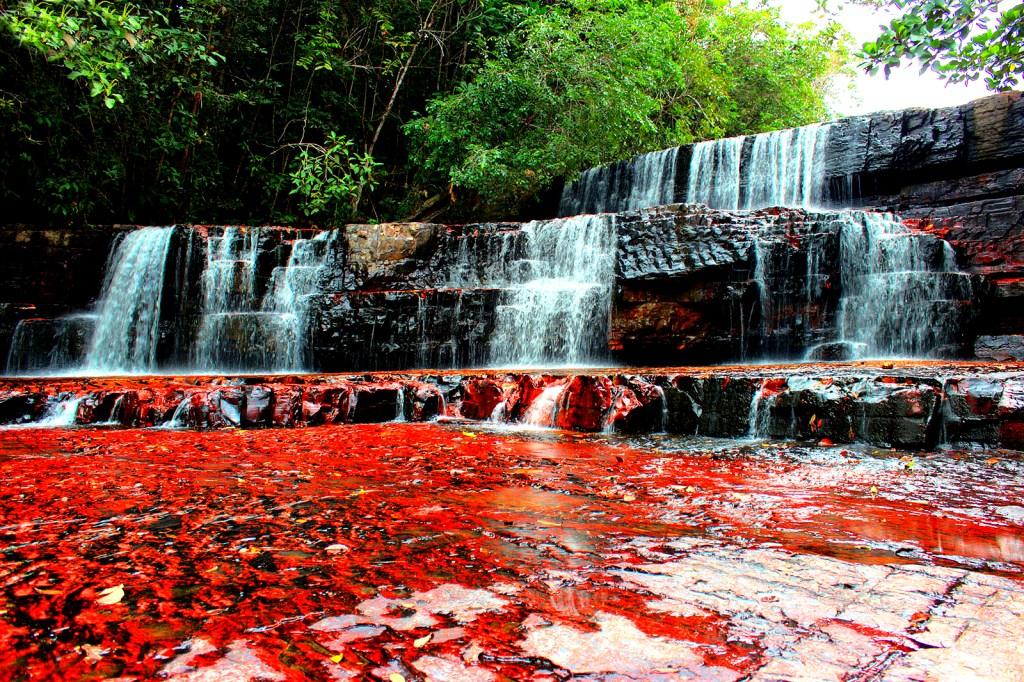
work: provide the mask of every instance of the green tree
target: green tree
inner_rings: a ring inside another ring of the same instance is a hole
[[[432,98],[424,114],[406,125],[415,163],[429,175],[469,192],[476,200],[472,208],[507,213],[559,176],[572,176],[590,166],[630,156],[638,152],[726,134],[758,132],[769,128],[807,123],[825,116],[820,84],[843,62],[842,36],[834,26],[816,34],[783,25],[775,12],[719,3],[683,3],[636,0],[568,0],[563,3],[533,7],[507,37],[497,41],[467,79],[452,92]]]
[[[920,62],[922,71],[931,69],[951,82],[975,81],[983,77],[990,90],[1009,90],[1019,85],[1024,68],[1024,3],[1011,3],[995,0],[895,0],[886,4],[901,11],[901,15],[893,19],[876,40],[865,44],[860,53],[866,69],[872,73],[882,68],[886,75],[907,60]]]

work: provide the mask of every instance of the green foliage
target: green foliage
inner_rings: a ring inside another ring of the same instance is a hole
[[[537,6],[525,14],[516,29],[494,44],[466,82],[429,102],[424,115],[406,124],[405,131],[413,142],[413,160],[425,171],[478,195],[483,209],[511,210],[559,176],[571,176],[588,167],[648,150],[724,134],[739,134],[806,123],[825,116],[820,85],[843,62],[842,37],[834,26],[816,35],[784,26],[773,11],[695,3],[691,9],[680,3],[638,0],[569,0],[557,5]]]
[[[355,143],[349,138],[330,132],[324,144],[303,143],[299,152],[293,159],[293,168],[290,174],[292,189],[290,193],[302,198],[301,210],[307,217],[326,216],[333,220],[354,215],[363,192],[376,186],[375,174],[380,166],[370,154],[361,154],[355,151]],[[343,208],[347,206],[347,214]]]
[[[264,222],[404,218],[439,196],[479,199],[474,208],[508,214],[562,176],[636,152],[695,139],[803,123],[825,116],[820,84],[839,65],[841,36],[835,32],[810,33],[784,25],[773,12],[707,0],[374,0],[351,4],[327,0],[192,0],[175,4],[150,0],[24,0],[0,5],[0,195],[9,221]]]
[[[886,27],[877,39],[864,45],[859,55],[864,61],[864,67],[873,73],[880,68],[888,75],[892,68],[900,66],[905,59],[919,61],[923,73],[930,68],[951,82],[975,81],[983,77],[990,90],[1009,90],[1020,84],[1024,66],[1024,3],[1013,4],[996,0],[896,0],[887,4],[903,12]]]
[[[101,0],[26,0],[0,14],[0,23],[21,45],[44,55],[48,61],[60,63],[68,70],[67,78],[85,82],[92,97],[102,97],[106,108],[112,108],[124,98],[118,91],[118,85],[131,75],[130,63],[135,54],[145,49],[145,42],[149,40],[147,24],[131,4],[116,9],[112,3]]]

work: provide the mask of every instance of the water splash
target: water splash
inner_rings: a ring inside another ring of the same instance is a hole
[[[110,262],[96,311],[96,324],[85,360],[86,370],[90,372],[117,373],[140,373],[156,369],[161,303],[167,259],[174,227],[147,227],[128,233],[116,247]]]
[[[588,213],[623,212],[673,203],[675,196],[676,170],[679,148],[671,148],[637,156],[630,160],[589,169],[583,172],[577,181],[566,186],[561,196],[559,216],[572,216]]]
[[[0,430],[11,430],[45,428],[68,428],[76,425],[79,407],[86,396],[65,393],[48,397],[43,411],[38,420],[0,425]]]
[[[565,385],[561,383],[555,383],[545,387],[524,412],[521,420],[523,424],[535,427],[553,427],[557,418],[559,401],[565,389]]]

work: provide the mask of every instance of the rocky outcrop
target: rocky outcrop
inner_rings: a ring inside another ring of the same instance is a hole
[[[72,380],[0,380],[0,424],[54,423],[54,414],[66,414],[66,425],[112,424],[137,427],[165,426],[202,429],[316,426],[322,424],[429,420],[441,417],[541,426],[584,432],[667,433],[718,437],[869,444],[916,449],[930,448],[940,443],[974,443],[1024,449],[1024,365],[953,365],[909,363],[886,369],[879,365],[856,365],[677,369],[633,374],[612,372],[564,373],[502,372],[462,374],[391,374],[253,377],[209,377]]]
[[[621,215],[618,220],[618,294],[612,314],[610,345],[628,364],[716,363],[739,358],[801,359],[813,351],[815,359],[836,360],[850,359],[850,344],[842,342],[844,318],[854,306],[872,305],[872,300],[860,301],[843,287],[853,286],[852,279],[869,277],[872,283],[858,296],[879,299],[895,293],[904,296],[907,310],[893,309],[892,317],[929,318],[931,328],[945,328],[945,337],[933,344],[939,356],[964,357],[972,355],[977,302],[987,292],[980,277],[949,271],[944,243],[935,236],[895,224],[886,228],[904,231],[865,237],[872,224],[848,213],[812,212],[796,209],[766,209],[749,212],[713,211],[701,206],[680,205]],[[858,242],[878,250],[866,258],[889,260],[898,272],[857,273],[849,262]],[[893,276],[914,278],[899,292],[884,283]],[[904,266],[921,269],[910,276]],[[900,333],[914,334],[909,325]],[[847,309],[840,304],[847,295]]]
[[[762,358],[845,359],[856,353],[856,344],[841,336],[843,285],[840,220],[835,213],[780,209],[738,213],[677,205],[621,214],[615,219],[616,275],[606,359],[636,365],[695,363]],[[1020,93],[1008,93],[956,108],[882,113],[839,121],[831,126],[825,173],[830,201],[902,212],[930,272],[937,272],[945,238],[954,247],[956,263],[969,277],[950,272],[920,281],[922,294],[905,313],[935,319],[944,336],[920,341],[942,357],[1020,358],[1024,319],[1024,101]],[[322,275],[298,333],[308,337],[303,365],[320,372],[485,365],[494,355],[488,350],[510,282],[519,282],[531,267],[526,249],[528,229],[514,222],[450,226],[410,223],[346,226],[316,244]],[[0,239],[6,257],[0,269],[0,358],[6,357],[16,327],[34,354],[12,355],[8,370],[23,372],[74,367],[85,346],[92,321],[87,313],[100,291],[104,264],[122,226],[74,231],[2,228]],[[232,272],[216,280],[229,301],[248,295],[249,307],[221,311],[239,315],[222,323],[240,348],[232,357],[265,355],[270,345],[260,318],[290,311],[260,308],[258,301],[271,288],[275,271],[287,265],[294,245],[316,232],[286,228],[235,228],[202,226],[175,229],[162,299],[158,366],[161,370],[191,366],[206,291],[202,280],[212,243],[230,229],[252,236],[252,255],[226,254],[217,261]],[[674,188],[678,199],[684,195],[690,150],[680,148]],[[847,307],[855,311],[886,297],[865,286]]]

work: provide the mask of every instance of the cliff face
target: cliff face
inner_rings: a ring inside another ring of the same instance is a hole
[[[610,221],[608,282],[582,282],[580,286],[610,287],[610,313],[592,324],[600,335],[607,325],[607,351],[592,358],[639,365],[716,362],[733,359],[786,358],[846,359],[862,348],[911,353],[926,347],[939,356],[1006,359],[1024,356],[1024,97],[1012,92],[951,109],[900,111],[847,119],[831,124],[824,172],[827,203],[897,212],[906,220],[883,227],[841,212],[785,209],[734,212],[680,205],[622,213]],[[176,227],[164,271],[158,368],[183,368],[196,361],[195,337],[215,321],[229,343],[238,347],[238,369],[255,368],[280,340],[270,338],[298,300],[305,301],[294,332],[308,339],[301,351],[305,367],[327,371],[479,366],[494,359],[495,332],[523,302],[522,281],[538,276],[537,258],[567,258],[588,245],[585,238],[562,252],[538,250],[538,224],[494,223],[456,226],[413,224],[351,225],[328,234],[285,228]],[[6,357],[16,324],[38,352],[15,369],[27,371],[45,366],[46,355],[80,360],[92,322],[87,312],[99,297],[110,249],[129,227],[115,226],[72,231],[0,227],[0,358]],[[685,196],[691,148],[682,147],[677,155],[676,199]],[[874,328],[859,336],[849,330],[867,325]],[[557,343],[560,320],[552,318]],[[891,345],[902,334],[905,345]]]
[[[829,172],[833,188],[847,183],[855,205],[894,211],[905,218],[917,220],[916,226],[948,239],[956,249],[963,269],[982,276],[993,286],[987,309],[979,316],[980,355],[998,354],[998,345],[1021,356],[1024,346],[1019,340],[990,338],[1024,332],[1024,93],[1016,92],[993,96],[955,108],[901,112],[839,121],[833,150],[837,165]],[[845,151],[839,148],[843,139],[850,140]]]
[[[1024,341],[1007,336],[1024,333],[1024,92],[995,95],[954,108],[916,109],[842,119],[831,125],[825,159],[825,200],[833,205],[895,212],[918,228],[946,238],[955,248],[961,268],[972,274],[983,275],[992,288],[987,307],[979,317],[977,353],[988,358],[1024,357]],[[692,146],[680,148],[676,200],[685,200]],[[752,144],[748,141],[742,152],[749,159]]]

